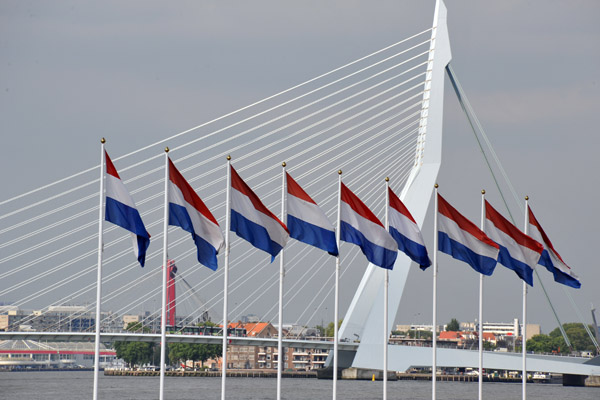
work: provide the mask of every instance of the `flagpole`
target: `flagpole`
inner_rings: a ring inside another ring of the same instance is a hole
[[[336,233],[336,242],[338,249],[338,255],[336,258],[335,281],[335,295],[334,318],[334,348],[333,371],[333,400],[336,400],[337,396],[337,386],[338,364],[338,345],[339,337],[338,339],[339,297],[339,282],[340,260],[340,253],[341,221],[341,194],[342,170],[338,170],[338,209]]]
[[[282,316],[283,312],[283,282],[285,273],[284,266],[284,249],[282,248],[280,252],[280,269],[279,292],[278,328],[278,357],[277,380],[277,400],[281,400],[281,391],[282,365],[284,360],[282,342],[282,332],[283,334],[282,326],[283,320]],[[286,217],[286,210],[285,206],[286,194],[285,188],[286,186],[286,163],[282,162],[282,171],[281,216],[281,222],[285,221]]]
[[[527,308],[527,283],[523,279],[523,318],[522,341],[522,399],[526,400],[526,387],[527,381],[526,358],[526,338]],[[528,232],[529,219],[528,206],[528,196],[525,196],[525,213],[524,232],[527,236]]]
[[[222,346],[222,378],[221,399],[225,400],[226,392],[227,351],[228,333],[228,282],[229,262],[230,240],[230,236],[229,232],[231,227],[231,220],[230,216],[231,212],[231,206],[230,202],[231,192],[231,158],[228,154],[227,159],[227,179],[226,202],[226,218],[225,241],[225,255],[224,278],[224,291],[223,314],[223,328],[222,335],[223,339]]]
[[[383,345],[383,400],[387,400],[387,380],[388,358],[388,297],[389,275],[389,270],[385,268],[384,291],[384,308]],[[388,232],[389,230],[389,177],[385,177],[386,186],[385,197],[386,201],[385,216],[385,227]]]
[[[164,382],[166,363],[166,331],[167,287],[167,276],[168,250],[168,225],[169,221],[168,198],[169,174],[168,156],[169,148],[165,147],[165,171],[164,194],[163,236],[162,291],[161,327],[161,331],[160,374],[160,382],[159,399],[164,400]]]
[[[434,243],[433,266],[433,306],[432,321],[433,325],[432,346],[432,400],[436,400],[436,382],[437,378],[436,374],[437,366],[437,331],[436,327],[437,323],[437,273],[438,267],[437,263],[438,243],[438,185],[437,182],[434,186],[435,190],[435,198],[434,203],[435,207],[434,220]]]
[[[105,171],[105,138],[101,138],[101,155],[99,205],[99,213],[98,250],[97,283],[96,316],[95,324],[96,326],[95,335],[94,372],[93,393],[93,400],[97,400],[98,396],[99,362],[100,332],[101,308],[102,269],[103,253],[103,232],[104,210],[104,193]]]
[[[478,392],[478,399],[482,400],[483,372],[483,293],[484,275],[480,272],[479,299],[479,325],[478,329],[479,337],[479,369]],[[485,233],[485,190],[481,190],[481,230]]]

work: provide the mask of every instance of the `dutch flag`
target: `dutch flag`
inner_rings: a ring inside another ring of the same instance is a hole
[[[266,208],[258,197],[241,178],[231,165],[231,230],[257,248],[263,250],[271,255],[273,260],[285,245],[289,237],[287,228],[271,211]]]
[[[217,255],[224,244],[223,236],[217,221],[209,210],[194,190],[177,169],[169,158],[169,183],[168,192],[169,214],[169,224],[180,227],[191,234],[197,248],[197,258],[200,263],[213,270],[218,269]]]
[[[389,232],[396,241],[398,245],[398,250],[403,252],[424,270],[431,265],[424,242],[422,234],[416,222],[406,207],[402,202],[390,188],[388,188],[389,206],[388,216],[389,228]]]
[[[392,269],[395,261],[397,257],[398,245],[395,240],[386,230],[381,222],[363,202],[341,182],[340,238],[341,240],[358,245],[367,258],[369,262],[380,267],[388,269]]]
[[[338,252],[334,228],[323,212],[316,203],[299,185],[286,171],[287,189],[287,225],[291,237],[295,239],[321,249],[328,252],[332,255],[337,256]]]
[[[499,252],[499,245],[493,241],[473,223],[462,215],[453,207],[438,193],[438,243],[439,251],[450,255],[454,258],[467,263],[475,270],[484,275],[491,276],[496,266]]]
[[[133,247],[134,253],[143,268],[144,268],[146,252],[150,242],[150,235],[146,230],[139,213],[130,195],[126,189],[111,160],[105,150],[106,172],[106,188],[105,211],[105,219],[131,232],[133,241]]]
[[[545,266],[554,276],[554,280],[559,283],[575,288],[580,288],[581,286],[579,279],[571,269],[563,260],[559,253],[555,250],[550,240],[535,217],[530,207],[528,205],[529,221],[529,234],[531,237],[544,245],[544,250],[538,264]]]
[[[493,208],[486,199],[485,203],[486,217],[486,232],[490,238],[496,242],[500,247],[500,251],[498,259],[499,263],[512,270],[529,285],[533,287],[533,269],[538,262],[543,251],[543,246],[535,240],[523,233]]]

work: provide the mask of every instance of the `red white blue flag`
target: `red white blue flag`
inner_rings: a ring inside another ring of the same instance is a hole
[[[496,266],[499,252],[499,245],[491,239],[473,223],[461,214],[445,200],[442,196],[438,194],[438,246],[440,251],[450,255],[454,258],[465,262],[478,272],[485,275],[491,276]]]
[[[150,235],[146,230],[139,213],[129,193],[126,189],[118,173],[106,151],[105,150],[106,172],[106,186],[105,219],[131,232],[133,241],[133,247],[134,253],[141,266],[144,268],[146,252],[150,242]]]
[[[338,253],[334,228],[318,205],[300,186],[286,171],[287,189],[287,195],[286,199],[287,207],[287,225],[291,237],[295,239],[326,251],[337,257]]]
[[[554,276],[554,280],[559,283],[575,288],[581,288],[581,283],[579,279],[568,265],[564,261],[560,255],[555,249],[550,240],[535,217],[530,207],[528,205],[529,221],[529,235],[536,240],[544,245],[544,250],[540,259],[539,264],[547,268]]]
[[[431,265],[425,245],[422,234],[416,222],[406,207],[403,203],[390,188],[388,188],[389,206],[388,216],[389,228],[389,232],[396,241],[398,245],[398,250],[403,252],[424,270]]]
[[[486,199],[485,203],[486,217],[486,234],[500,246],[500,251],[498,259],[499,263],[512,270],[529,285],[533,287],[533,269],[538,262],[544,249],[542,245],[527,235],[523,233],[493,208]]]
[[[261,201],[259,198],[241,178],[231,165],[231,230],[257,248],[270,254],[273,260],[288,241],[289,235],[287,228]]]
[[[388,233],[382,223],[362,201],[341,182],[340,237],[341,240],[358,245],[367,258],[369,262],[380,267],[388,269],[392,269],[397,258],[398,246],[395,239]]]
[[[168,192],[169,214],[169,224],[180,227],[191,234],[197,248],[197,258],[200,263],[213,270],[218,269],[217,255],[224,244],[224,239],[220,228],[215,218],[192,187],[185,179],[177,169],[169,158],[169,183]]]

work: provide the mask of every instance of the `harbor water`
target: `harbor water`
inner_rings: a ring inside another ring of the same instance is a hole
[[[60,372],[0,372],[0,400],[45,400],[52,399],[69,400],[92,399],[93,373],[88,371],[62,371]],[[119,377],[105,376],[101,374],[99,384],[99,399],[145,400],[158,399],[159,377]],[[220,399],[221,378],[179,377],[165,377],[165,399],[181,400],[196,399]],[[600,388],[574,387],[564,387],[560,384],[536,384],[527,385],[527,399],[560,400],[600,400]],[[232,377],[227,380],[227,399],[274,399],[276,395],[276,380],[271,378],[236,378]],[[331,399],[332,381],[312,378],[287,378],[282,381],[283,399]],[[348,400],[377,399],[382,398],[382,381],[347,381],[338,381],[338,399]],[[397,399],[418,400],[431,398],[431,381],[394,381],[388,383],[388,399]],[[453,382],[437,382],[437,399],[453,400],[477,399],[477,383]],[[512,383],[484,383],[483,392],[485,400],[521,399],[521,385]]]

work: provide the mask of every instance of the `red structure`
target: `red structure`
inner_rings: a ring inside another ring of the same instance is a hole
[[[177,271],[177,268],[174,260],[168,260],[167,265],[168,265],[167,276],[167,325],[175,326],[176,304],[175,276]]]

